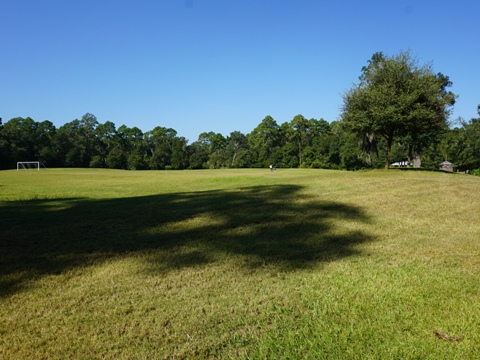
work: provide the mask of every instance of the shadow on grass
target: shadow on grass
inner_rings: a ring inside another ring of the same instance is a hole
[[[316,263],[331,261],[359,253],[355,245],[374,240],[370,235],[358,230],[342,229],[345,220],[368,224],[369,218],[360,209],[337,202],[312,201],[300,195],[300,186],[245,187],[234,191],[214,191],[166,194],[140,197],[102,200],[80,199],[56,199],[21,201],[3,204],[0,208],[0,280],[0,296],[6,296],[22,289],[26,282],[45,275],[60,274],[67,270],[90,265],[118,256],[135,253],[148,254],[151,272],[161,272],[218,261],[225,257],[237,256],[242,258],[242,263],[249,267],[272,265],[288,270],[308,267]]]

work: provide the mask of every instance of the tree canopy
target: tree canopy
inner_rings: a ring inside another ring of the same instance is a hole
[[[357,134],[346,130],[342,122],[330,122],[313,119],[308,120],[300,114],[280,125],[270,116],[263,119],[257,127],[247,135],[235,130],[227,136],[211,131],[200,134],[197,141],[190,144],[173,129],[159,126],[145,133],[137,127],[132,128],[122,125],[117,129],[113,122],[99,123],[93,115],[88,114],[80,120],[76,119],[57,128],[48,120],[37,122],[30,118],[14,118],[0,125],[0,169],[13,169],[17,161],[41,161],[48,167],[100,167],[120,169],[143,170],[151,169],[162,170],[217,168],[229,167],[234,168],[262,167],[266,168],[271,164],[279,168],[294,167],[337,169],[383,168],[386,154],[386,140],[377,134],[364,138],[363,149],[359,147]],[[430,141],[434,135],[423,134],[422,167],[438,169],[438,164],[446,159],[454,163],[457,169],[462,171],[480,169],[480,119],[460,120],[456,123],[458,127],[437,134],[435,141]],[[391,150],[392,161],[404,161],[413,147],[409,145],[418,139],[397,136]],[[378,141],[377,155],[370,145]]]
[[[386,152],[385,167],[389,168],[391,157],[391,151],[394,140],[403,140],[419,155],[420,151],[430,142],[434,140],[435,135],[447,129],[447,120],[456,99],[456,95],[446,89],[452,84],[447,76],[440,73],[435,74],[430,64],[420,66],[417,60],[411,56],[409,52],[402,52],[397,55],[389,57],[380,52],[374,54],[367,65],[363,67],[359,83],[354,85],[343,94],[342,123],[349,130],[356,134],[364,149],[375,150],[379,140],[383,138],[386,143]]]

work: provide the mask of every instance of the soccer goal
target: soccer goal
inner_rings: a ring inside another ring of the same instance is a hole
[[[17,171],[22,170],[38,169],[36,170],[40,172],[40,168],[42,165],[45,169],[45,167],[42,162],[36,161],[26,161],[22,162],[17,162]]]

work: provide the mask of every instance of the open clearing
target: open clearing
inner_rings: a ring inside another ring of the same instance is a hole
[[[84,169],[51,169],[40,171],[0,171],[0,359],[158,359],[227,358],[276,359],[480,359],[480,178],[448,173],[392,170],[352,172],[295,169],[272,172],[263,169],[180,171],[127,171]]]

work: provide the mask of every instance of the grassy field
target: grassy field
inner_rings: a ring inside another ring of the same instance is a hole
[[[198,358],[269,359],[480,359],[480,178],[466,175],[398,170],[354,172],[314,170],[226,170],[129,172],[110,170],[51,169],[39,171],[0,171],[0,359],[191,359]]]

